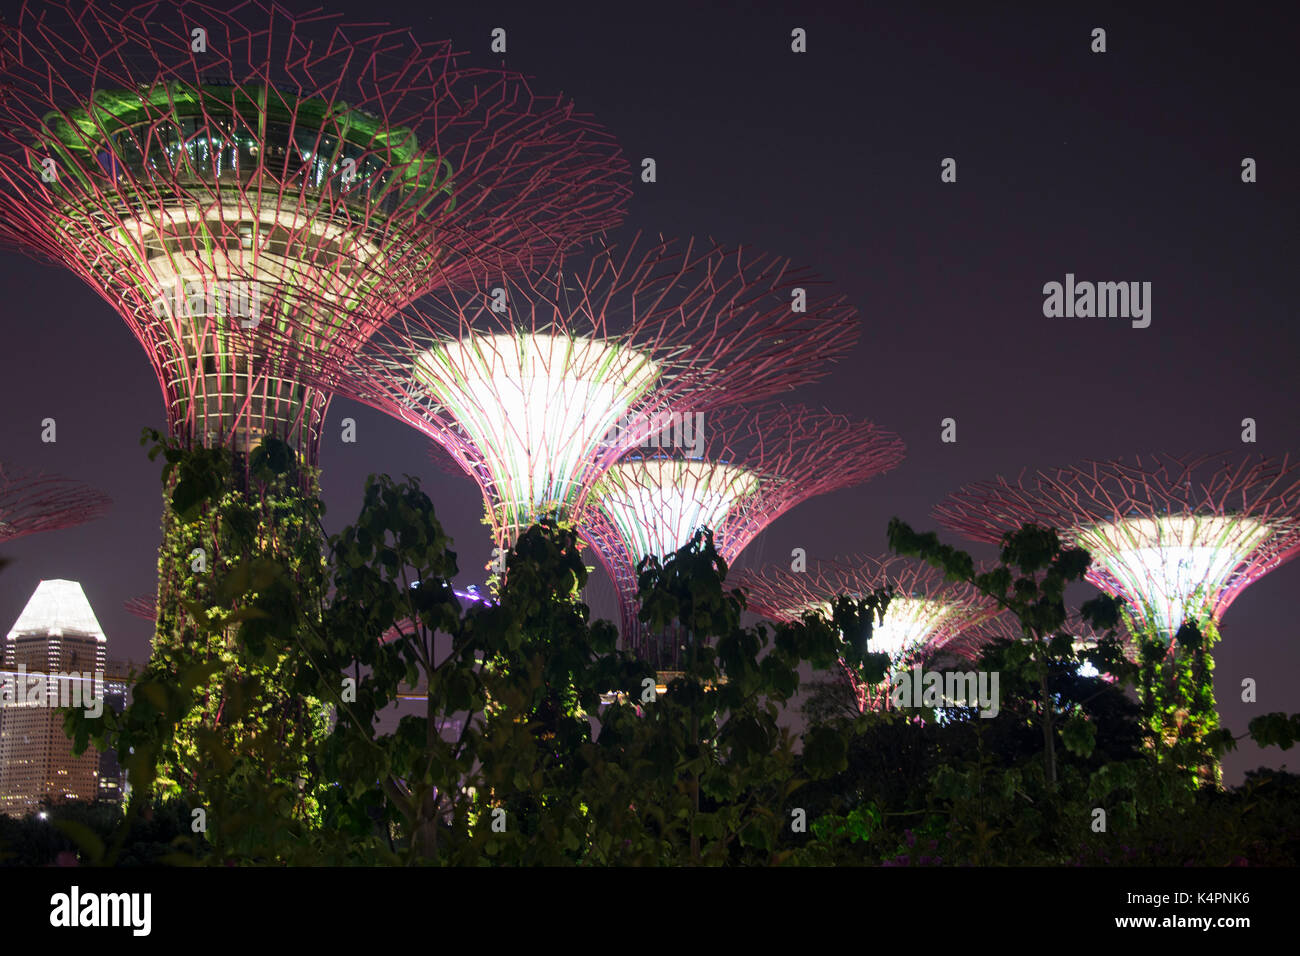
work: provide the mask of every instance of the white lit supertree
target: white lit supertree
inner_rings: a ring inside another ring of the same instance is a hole
[[[656,435],[658,448],[641,448],[618,461],[594,482],[578,521],[585,541],[592,546],[618,590],[624,642],[658,665],[674,668],[680,642],[648,633],[637,618],[638,564],[649,555],[661,559],[688,543],[698,528],[711,529],[718,554],[730,565],[755,536],[783,514],[812,497],[856,485],[899,465],[906,449],[899,437],[868,422],[803,406],[774,405],[754,410],[699,418],[693,435]]]
[[[837,597],[844,596],[857,600],[881,587],[893,590],[882,619],[874,623],[866,651],[889,655],[891,675],[942,651],[965,657],[972,655],[979,628],[997,613],[997,607],[966,584],[947,582],[942,572],[916,559],[901,557],[850,556],[832,561],[815,561],[803,572],[773,566],[758,572],[741,572],[737,585],[747,593],[749,608],[777,621],[795,622],[812,612],[828,617]],[[861,710],[884,705],[889,700],[888,681],[876,689],[868,687],[853,669],[845,665]],[[841,635],[846,642],[855,638],[851,635]]]
[[[1071,545],[1087,550],[1094,559],[1087,578],[1099,588],[1127,602],[1127,628],[1145,648],[1147,672],[1140,687],[1154,731],[1164,741],[1200,741],[1217,726],[1209,649],[1219,639],[1219,624],[1228,607],[1248,585],[1296,555],[1300,547],[1300,464],[1285,457],[1215,455],[1187,458],[1158,455],[1130,460],[1090,461],[1078,466],[1041,471],[1012,482],[1002,478],[965,486],[934,510],[939,522],[974,539],[992,542],[1030,522],[1056,529]],[[1182,648],[1178,637],[1184,624],[1194,624],[1201,638]],[[1157,679],[1153,653],[1163,674]]]

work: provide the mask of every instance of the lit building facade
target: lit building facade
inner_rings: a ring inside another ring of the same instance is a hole
[[[3,642],[3,695],[0,699],[0,813],[16,816],[37,809],[43,800],[94,800],[99,796],[101,755],[92,749],[73,757],[70,740],[63,731],[64,707],[105,705],[106,638],[79,583],[65,580],[42,580]]]

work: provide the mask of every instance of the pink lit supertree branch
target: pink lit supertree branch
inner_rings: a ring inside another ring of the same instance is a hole
[[[860,484],[899,465],[906,449],[899,437],[868,422],[802,406],[775,405],[744,412],[723,412],[686,420],[690,429],[673,429],[655,436],[659,447],[639,449],[616,462],[595,481],[577,521],[583,537],[605,567],[618,590],[624,641],[648,659],[662,657],[654,636],[647,634],[637,618],[637,565],[647,555],[662,559],[687,543],[698,528],[710,528],[719,555],[730,565],[755,536],[784,513],[812,497]]]
[[[1260,456],[1214,455],[1183,459],[1160,455],[1130,460],[1090,461],[1078,466],[1024,474],[1014,483],[1002,478],[965,486],[933,511],[938,522],[975,540],[997,542],[1006,533],[1031,522],[1055,528],[1071,545],[1087,550],[1094,560],[1087,577],[1099,588],[1128,602],[1134,632],[1169,641],[1185,620],[1217,624],[1236,596],[1253,581],[1292,557],[1300,546],[1300,463]]]
[[[435,293],[393,320],[367,341],[351,364],[320,369],[322,388],[349,395],[409,423],[437,442],[480,485],[495,543],[504,549],[524,527],[544,514],[570,519],[579,514],[593,482],[617,459],[655,433],[726,404],[764,397],[816,378],[857,340],[856,312],[838,296],[823,294],[814,275],[780,257],[693,241],[638,243],[565,258],[557,268],[516,277],[493,269]]]
[[[6,542],[34,533],[69,528],[102,517],[112,502],[106,495],[78,481],[58,476],[31,473],[0,462],[0,542]]]
[[[155,594],[142,594],[123,602],[123,608],[132,615],[152,622],[157,618],[156,598]]]
[[[187,0],[122,7],[105,0],[23,3],[8,38],[0,112],[0,220],[24,253],[61,264],[93,287],[122,316],[144,349],[160,382],[171,434],[189,442],[245,449],[265,433],[288,439],[313,463],[328,396],[294,377],[296,363],[303,358],[344,360],[399,308],[440,283],[456,280],[480,254],[526,265],[544,263],[561,247],[617,224],[628,196],[625,163],[611,137],[562,98],[537,95],[517,72],[464,67],[448,42],[422,43],[401,29],[346,23],[318,12],[295,17],[276,3],[250,0],[228,8]]]
[[[747,595],[749,608],[776,621],[796,622],[811,613],[828,617],[836,597],[843,595],[857,600],[879,588],[888,587],[894,590],[882,621],[873,621],[873,631],[866,650],[889,655],[893,673],[942,651],[969,658],[978,647],[979,629],[997,615],[996,605],[966,584],[949,582],[941,571],[913,558],[851,556],[831,561],[814,561],[806,571],[793,571],[779,567],[738,573],[736,583]],[[861,709],[882,706],[888,701],[888,682],[873,693],[855,672],[846,667]]]

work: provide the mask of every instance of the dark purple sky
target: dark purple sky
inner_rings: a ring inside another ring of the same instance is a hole
[[[798,398],[870,418],[904,436],[910,456],[898,470],[863,487],[807,503],[778,521],[744,554],[743,564],[784,560],[797,545],[814,557],[884,549],[885,524],[893,514],[927,529],[931,506],[963,483],[1030,468],[1151,451],[1300,453],[1300,403],[1295,392],[1297,219],[1296,29],[1274,10],[1236,3],[1209,14],[1198,7],[1143,14],[1097,4],[1052,5],[1053,12],[982,14],[913,3],[891,12],[845,2],[840,13],[805,14],[801,3],[449,4],[347,1],[327,5],[349,17],[411,26],[426,41],[450,36],[475,64],[496,65],[488,49],[492,27],[508,30],[507,65],[535,76],[539,91],[567,93],[616,132],[632,162],[655,156],[660,181],[637,185],[626,229],[749,243],[811,264],[837,283],[862,312],[863,340],[851,358]],[[121,609],[122,600],[154,589],[160,510],[158,470],[137,443],[141,426],[163,424],[160,395],[142,351],[110,307],[68,274],[0,253],[0,458],[94,482],[116,500],[109,517],[81,528],[23,539],[1,549],[14,563],[0,575],[0,628],[7,630],[41,577],[80,579],[118,657],[145,657],[150,628]],[[459,547],[468,584],[487,555],[474,484],[431,466],[420,434],[340,399],[332,405],[321,458],[332,531],[354,517],[366,473],[420,474]],[[1225,616],[1215,681],[1225,724],[1240,732],[1258,712],[1300,710],[1300,649],[1289,591],[1300,586],[1300,561],[1249,587]],[[1152,282],[1152,323],[1144,330],[1118,319],[1045,319],[1042,286],[1069,272],[1081,279]],[[1246,747],[1224,764],[1230,782],[1260,762],[1281,765],[1289,755]],[[339,442],[338,420],[348,415],[360,424],[357,444]],[[1239,422],[1248,415],[1258,421],[1258,444],[1241,446]],[[613,614],[608,585],[596,584],[591,597],[598,612]],[[1240,680],[1258,680],[1259,703],[1239,703]],[[809,53],[790,53],[790,30],[807,29]],[[40,420],[58,420],[58,444],[40,443]],[[940,443],[940,419],[958,421],[958,443]],[[1108,53],[1088,51],[1093,27],[1106,28]],[[1240,182],[1241,159],[1258,161],[1259,183]],[[958,160],[957,184],[938,179],[943,157]]]

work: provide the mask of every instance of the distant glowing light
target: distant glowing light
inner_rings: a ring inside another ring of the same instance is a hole
[[[463,589],[454,589],[455,595],[460,598],[471,602],[491,604],[493,603],[489,596],[480,592],[479,588],[475,585],[470,585]]]
[[[489,595],[482,593],[478,586],[470,584],[464,588],[452,588],[453,594],[458,598],[475,603],[494,604],[493,600]],[[420,587],[421,582],[417,580],[410,584],[410,589],[415,590]]]
[[[698,528],[705,527],[718,531],[735,505],[758,488],[758,479],[753,473],[741,467],[711,462],[664,458],[623,461],[613,465],[592,494],[633,552],[630,556],[635,562],[648,555],[659,557],[672,553],[684,545]]]
[[[958,606],[950,602],[931,598],[896,596],[890,599],[882,622],[873,621],[872,635],[867,648],[869,652],[887,654],[893,663],[898,663],[946,631]],[[833,606],[828,601],[805,609],[820,609],[829,617]]]
[[[658,378],[661,370],[645,353],[613,342],[571,336],[528,333],[508,334],[473,334],[426,351],[417,358],[414,373],[418,382],[441,404],[449,410],[482,457],[507,529],[516,529],[530,522],[539,510],[573,505],[580,492],[585,474],[605,435]]]
[[[1089,573],[1097,585],[1109,588],[1116,584],[1142,611],[1161,634],[1173,634],[1190,613],[1217,613],[1220,593],[1229,585],[1231,576],[1272,532],[1267,523],[1249,517],[1210,515],[1183,515],[1152,518],[1135,518],[1077,529],[1074,534],[1079,546],[1089,551],[1105,574]]]
[[[873,629],[870,646],[874,646],[875,652],[888,654],[892,660],[897,660],[933,639],[945,626],[955,607],[950,603],[934,599],[914,597],[894,597],[889,602],[883,621]]]

